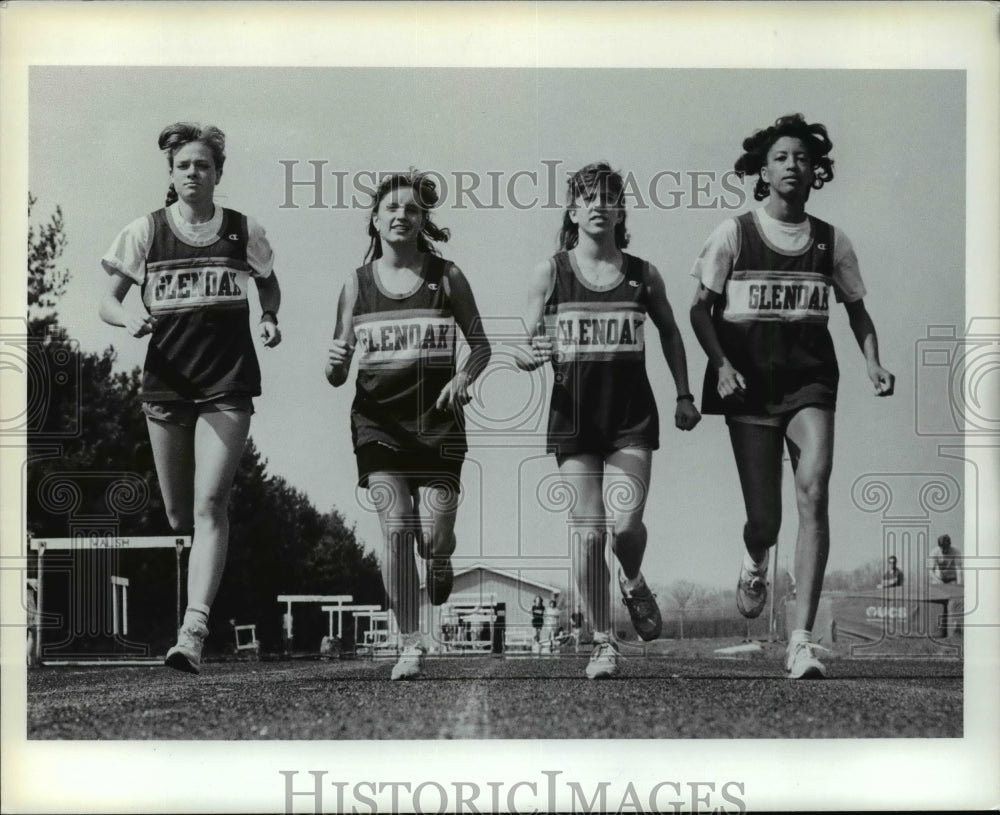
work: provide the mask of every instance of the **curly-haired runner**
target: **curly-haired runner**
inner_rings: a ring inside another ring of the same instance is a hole
[[[659,447],[659,416],[645,366],[645,327],[647,315],[655,327],[677,390],[674,424],[678,429],[691,430],[701,419],[688,388],[684,343],[676,325],[660,273],[652,264],[622,251],[628,245],[623,177],[604,162],[584,167],[570,178],[557,255],[534,268],[524,312],[525,325],[536,329],[530,339],[531,357],[518,363],[529,371],[551,360],[555,371],[549,416],[547,450],[555,455],[561,479],[570,489],[574,578],[593,624],[595,648],[585,673],[591,680],[615,675],[618,655],[611,640],[610,576],[605,557],[610,519],[612,548],[620,565],[619,586],[635,630],[643,640],[655,640],[661,633],[661,611],[640,570],[648,538],[643,516],[650,483],[652,452]],[[551,329],[537,330],[544,313]]]
[[[187,608],[176,645],[167,652],[167,666],[198,674],[210,609],[223,574],[228,544],[228,504],[232,483],[249,431],[253,397],[261,394],[260,372],[249,325],[248,281],[256,283],[262,310],[257,332],[266,348],[276,346],[281,338],[276,320],[281,298],[270,245],[260,225],[252,218],[214,204],[213,195],[225,163],[225,136],[218,128],[178,122],[163,129],[157,143],[167,157],[170,182],[165,207],[126,226],[101,262],[109,277],[99,316],[109,324],[122,326],[135,337],[150,335],[142,378],[142,397],[157,474],[169,523],[177,533],[194,533],[189,563]],[[122,303],[133,285],[141,286],[145,315],[133,314]]]
[[[352,405],[351,422],[360,486],[368,488],[379,515],[385,546],[382,567],[384,584],[401,636],[401,655],[390,677],[396,681],[420,675],[425,647],[419,629],[419,580],[413,548],[428,561],[427,586],[430,603],[441,606],[451,593],[453,570],[450,558],[456,547],[454,528],[460,492],[460,475],[466,449],[463,407],[470,401],[469,387],[487,364],[491,354],[472,291],[462,271],[453,263],[440,257],[432,241],[448,241],[449,233],[432,222],[431,211],[438,203],[437,188],[429,175],[414,172],[387,176],[375,191],[368,228],[370,241],[364,264],[349,277],[339,297],[335,329],[326,367],[327,380],[335,387],[345,384],[356,345],[359,358],[356,396]],[[462,331],[471,349],[466,366],[456,369],[456,327]]]
[[[701,400],[704,414],[725,414],[748,515],[743,534],[745,551],[737,586],[737,609],[748,618],[759,616],[766,602],[769,549],[775,544],[781,521],[781,475],[783,447],[787,445],[794,473],[799,520],[795,560],[796,606],[785,663],[791,678],[822,678],[827,669],[816,657],[811,633],[820,597],[829,549],[828,488],[832,464],[835,411],[839,373],[828,325],[831,287],[837,301],[843,302],[877,396],[892,395],[895,377],[880,364],[876,331],[862,300],[866,292],[851,243],[838,229],[804,212],[810,193],[833,179],[832,143],[823,124],[808,124],[801,114],[793,114],[745,139],[735,169],[742,174],[759,174],[754,198],[767,201],[766,206],[722,223],[709,237],[691,273],[700,281],[690,315],[694,330],[709,359]]]

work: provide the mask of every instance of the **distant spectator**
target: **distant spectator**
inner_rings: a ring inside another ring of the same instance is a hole
[[[949,535],[945,534],[938,537],[937,546],[932,552],[929,559],[929,564],[931,568],[931,582],[937,584],[962,584],[961,554],[957,547],[953,546]]]
[[[555,599],[551,599],[547,608],[544,609],[543,616],[543,627],[541,633],[541,642],[551,648],[558,628],[561,615]]]
[[[904,579],[903,572],[897,568],[897,558],[891,555],[888,559],[888,568],[883,577],[882,581],[878,584],[877,588],[882,589],[899,587],[903,585]]]
[[[534,642],[540,642],[541,638],[541,631],[544,620],[545,605],[541,596],[536,595],[531,609],[532,621],[532,626],[534,630]]]
[[[582,632],[584,620],[584,616],[582,611],[582,607],[578,605],[576,609],[570,616],[570,636],[574,645],[574,651],[579,651],[580,642],[582,637]]]

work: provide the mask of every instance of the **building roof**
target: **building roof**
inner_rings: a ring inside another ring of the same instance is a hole
[[[496,568],[480,564],[475,564],[455,571],[455,577],[476,571],[486,572],[509,579],[515,582],[543,590],[551,594],[562,594],[565,590],[547,583],[530,578],[519,572]],[[421,579],[421,587],[425,586],[425,579]]]

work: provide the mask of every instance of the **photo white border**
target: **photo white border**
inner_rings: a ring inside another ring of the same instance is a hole
[[[333,3],[22,3],[0,7],[0,176],[3,180],[0,315],[23,317],[23,276],[26,227],[28,66],[34,65],[177,65],[182,46],[192,66],[385,66],[388,53],[394,66],[628,67],[958,69],[967,71],[967,314],[983,316],[984,304],[1000,304],[1000,264],[997,257],[1000,71],[997,6],[984,3],[619,3],[375,4]],[[14,812],[280,811],[284,804],[282,770],[325,770],[342,781],[542,781],[539,768],[558,770],[590,789],[597,780],[746,782],[744,798],[751,809],[984,809],[1000,805],[997,680],[1000,628],[968,628],[966,640],[965,715],[962,740],[616,741],[613,752],[593,741],[457,742],[25,742],[23,630],[5,625],[2,632],[2,810]],[[4,448],[0,473],[3,556],[17,558],[24,507],[8,505],[24,470],[16,449]],[[1000,540],[995,507],[967,506],[966,529],[980,529],[981,540]],[[980,576],[993,589],[976,610],[977,619],[999,625],[997,572]],[[20,595],[20,571],[0,570],[5,608]],[[979,478],[980,497],[997,494],[996,470],[973,472],[969,465],[966,484]],[[7,390],[3,399],[25,399]],[[178,780],[191,796],[180,795]]]

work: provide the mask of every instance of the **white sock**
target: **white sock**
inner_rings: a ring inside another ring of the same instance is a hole
[[[420,631],[415,632],[401,633],[401,646],[403,649],[414,648],[423,646],[422,637]]]
[[[184,617],[183,623],[183,627],[195,630],[207,629],[210,610],[209,606],[197,604],[192,604],[187,606]]]
[[[746,570],[761,573],[766,572],[766,568],[768,560],[768,551],[765,551],[765,553],[760,561],[755,561],[747,550],[744,554],[744,566]]]
[[[641,570],[638,575],[633,579],[627,579],[623,572],[622,576],[623,579],[622,584],[627,591],[631,592],[645,583]]]
[[[812,643],[812,632],[805,629],[797,629],[792,631],[789,637],[789,646],[801,642]]]

